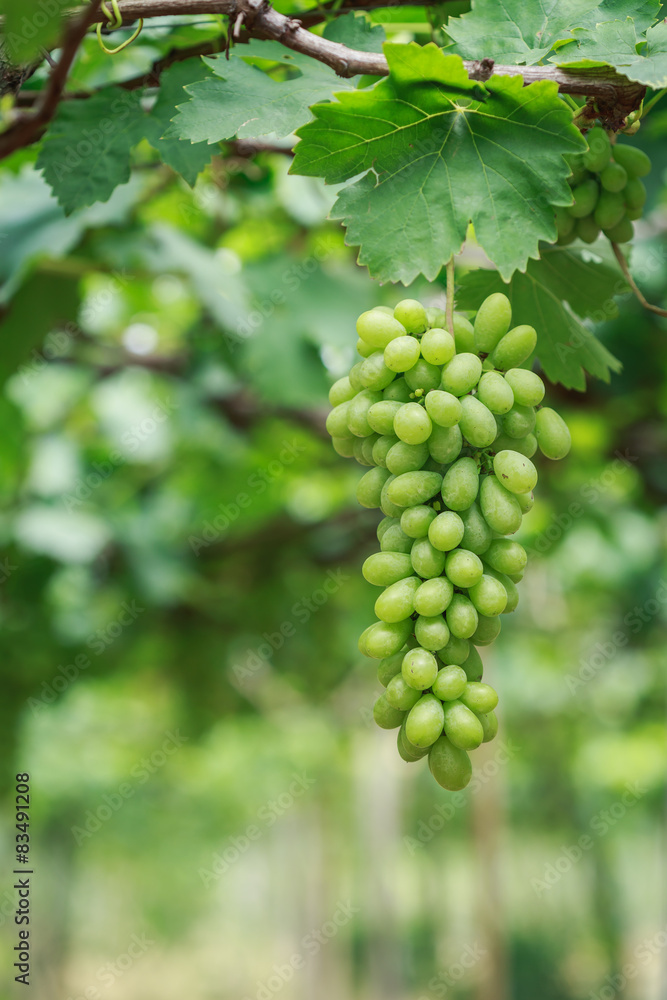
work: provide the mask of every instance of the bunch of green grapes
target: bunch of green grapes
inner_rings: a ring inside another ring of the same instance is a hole
[[[578,238],[587,243],[595,242],[601,231],[613,242],[624,243],[633,238],[633,221],[641,217],[647,194],[641,179],[650,172],[651,162],[643,151],[633,146],[617,143],[611,144],[608,133],[601,126],[595,126],[587,133],[588,151],[569,158],[572,173],[569,179],[574,200],[571,206],[555,209],[559,245],[565,245]]]
[[[537,332],[528,324],[511,328],[511,306],[506,296],[496,293],[484,300],[472,325],[464,316],[454,313],[453,334],[444,329],[445,314],[407,298],[393,309],[378,307],[362,314],[357,321],[359,361],[331,387],[327,427],[337,452],[370,467],[358,483],[357,498],[364,507],[381,509],[385,516],[376,530],[381,550],[369,556],[361,568],[366,581],[382,590],[375,604],[376,621],[360,637],[360,651],[380,660],[377,677],[386,690],[374,704],[374,719],[381,728],[398,728],[398,750],[404,761],[415,761],[428,754],[431,772],[442,786],[455,791],[467,785],[472,773],[468,752],[496,736],[496,691],[481,681],[483,666],[477,647],[490,644],[500,632],[500,616],[517,608],[517,584],[523,574],[527,555],[520,543],[508,537],[518,531],[524,514],[531,509],[537,474],[531,458],[539,448],[549,459],[561,459],[570,449],[570,433],[555,410],[541,406],[545,387],[537,374],[521,366],[536,348]]]

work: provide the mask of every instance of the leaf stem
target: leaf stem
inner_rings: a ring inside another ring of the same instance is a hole
[[[615,242],[611,242],[612,249],[622,271],[630,287],[642,306],[648,310],[660,316],[667,317],[667,310],[648,302],[641,291],[636,284],[630,272],[626,258],[625,258],[619,245]]]
[[[454,256],[452,255],[446,265],[446,318],[447,328],[450,334],[454,337],[454,309],[455,287],[455,279]]]

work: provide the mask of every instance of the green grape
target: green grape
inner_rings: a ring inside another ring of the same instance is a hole
[[[409,444],[416,445],[426,442],[432,431],[431,419],[423,406],[415,402],[411,402],[401,406],[394,419],[394,433],[403,441]]]
[[[606,228],[604,232],[608,239],[615,243],[623,243],[632,240],[634,233],[634,228],[630,219],[624,217],[614,226],[610,228]]]
[[[379,663],[377,669],[377,676],[379,683],[386,687],[394,676],[401,673],[401,667],[405,652],[400,651],[392,656],[383,658]]]
[[[513,368],[506,372],[504,378],[511,388],[516,403],[529,407],[538,405],[544,397],[545,388],[541,378],[535,372],[520,368]]]
[[[446,790],[455,791],[463,789],[470,781],[472,774],[472,767],[468,754],[463,750],[453,745],[443,733],[436,742],[431,746],[429,754],[429,768],[436,781]]]
[[[468,441],[470,445],[476,448],[486,448],[495,440],[497,428],[493,413],[475,396],[467,395],[461,398],[462,414],[459,426],[463,436]]]
[[[369,466],[373,464],[373,462],[366,459],[364,455],[363,447],[366,439],[357,438],[355,437],[353,441],[353,454],[355,459],[360,465]]]
[[[373,712],[374,720],[379,727],[385,729],[392,729],[400,726],[406,713],[392,707],[387,702],[384,693],[376,701],[374,705]]]
[[[536,420],[536,415],[534,409],[517,403],[512,408],[503,418],[503,426],[504,432],[512,438],[519,438],[524,437],[534,429]]]
[[[480,579],[468,589],[468,595],[479,614],[491,617],[499,615],[505,610],[509,596],[502,583],[491,575],[484,573]],[[376,604],[376,615],[378,613]]]
[[[477,389],[477,397],[488,409],[492,414],[505,414],[511,409],[514,403],[514,395],[510,386],[504,377],[495,371],[486,371],[481,377]]]
[[[513,450],[503,450],[496,453],[493,462],[493,468],[499,482],[513,494],[525,493],[533,490],[538,480],[537,472],[534,465],[530,459]]]
[[[380,621],[371,626],[365,638],[365,645],[366,655],[374,658],[381,659],[395,654],[404,646],[408,636],[412,633],[412,619],[398,622],[388,623]]]
[[[440,465],[446,465],[457,459],[462,449],[463,439],[460,427],[458,425],[451,427],[434,426],[427,442],[428,451],[433,460]]]
[[[445,577],[441,576],[436,578],[431,578],[423,582],[415,594],[413,603],[414,609],[420,616],[431,617],[442,615],[451,602],[454,592],[452,583]]]
[[[409,762],[416,762],[429,753],[429,748],[419,748],[415,747],[410,743],[405,734],[405,724],[406,720],[404,719],[398,732],[397,739],[397,747],[399,754],[404,761]]]
[[[537,334],[534,328],[528,325],[521,325],[512,329],[501,339],[490,357],[494,367],[503,371],[521,364],[529,358],[535,349],[537,341]]]
[[[413,575],[412,563],[409,555],[403,553],[389,552],[378,552],[369,556],[362,565],[362,574],[367,581],[375,586],[386,587],[403,579]]]
[[[473,586],[481,579],[483,572],[483,563],[475,553],[458,547],[448,554],[446,558],[445,569],[446,575],[455,587],[465,589]]]
[[[496,571],[508,575],[523,571],[527,563],[527,555],[525,550],[519,542],[511,539],[494,539],[484,555],[484,561]]]
[[[572,231],[575,225],[575,221],[573,217],[565,208],[559,207],[555,207],[555,219],[557,232],[559,236],[568,236]]]
[[[465,750],[474,749],[482,744],[484,732],[481,723],[475,714],[465,705],[459,699],[442,703],[444,727],[444,731],[447,737],[453,745]]]
[[[329,390],[329,401],[332,407],[335,407],[350,400],[356,395],[356,391],[352,386],[350,382],[349,376],[344,376],[333,383]]]
[[[469,645],[469,654],[461,665],[466,674],[468,681],[478,681],[482,678],[483,672],[483,664],[479,652],[471,642]]]
[[[352,434],[358,437],[365,437],[371,434],[373,431],[368,421],[368,412],[373,404],[379,402],[382,398],[381,393],[367,389],[361,391],[348,403],[347,422],[349,430]]]
[[[386,468],[376,467],[364,474],[357,485],[356,496],[359,503],[363,506],[369,508],[379,508],[381,501],[381,496],[382,488],[390,474]]]
[[[451,510],[460,511],[467,509],[476,498],[479,488],[479,474],[477,464],[472,458],[465,457],[457,460],[447,471],[442,482],[442,497],[445,503]]]
[[[505,591],[506,599],[506,604],[500,613],[505,614],[511,613],[516,609],[519,600],[519,596],[517,588],[512,580],[506,575],[500,573],[485,565],[485,573],[495,578],[501,584]],[[494,611],[484,611],[478,608],[485,614],[492,616],[498,613]]]
[[[484,734],[483,739],[484,743],[492,741],[498,733],[498,721],[494,711],[487,713],[475,713],[479,719],[482,725]]]
[[[427,320],[429,328],[443,328],[446,322],[446,311],[437,307],[427,307],[426,312]]]
[[[531,492],[522,493],[516,494],[519,504],[521,508],[522,514],[528,513],[534,505],[534,494]],[[535,445],[537,449],[537,441],[535,438]],[[529,436],[533,438],[533,435]]]
[[[460,511],[459,515],[464,525],[464,533],[460,543],[462,548],[469,550],[479,556],[486,552],[493,538],[492,531],[483,516],[477,503],[473,503],[467,509]]]
[[[599,191],[598,186],[596,181],[592,179],[587,179],[573,189],[573,194],[574,200],[573,205],[568,208],[569,213],[576,219],[585,217],[594,211],[598,201]]]
[[[363,386],[360,377],[361,367],[364,361],[358,361],[350,370],[348,376],[351,386],[354,390],[355,394],[362,390]]]
[[[612,149],[607,132],[600,126],[595,126],[587,133],[586,138],[589,148],[583,155],[583,165],[592,172],[598,173],[604,169],[611,157]]]
[[[454,339],[451,334],[444,329],[438,328],[434,328],[428,330],[421,339],[421,353],[423,358],[428,362],[434,365],[441,365],[451,360],[456,351]]]
[[[388,484],[387,491],[390,502],[404,508],[421,504],[430,499],[438,492],[442,484],[442,476],[437,472],[414,471],[399,475]]]
[[[600,236],[600,228],[596,223],[592,215],[577,220],[576,225],[576,236],[585,243],[592,244]]]
[[[417,390],[421,389],[426,393],[430,390],[439,388],[441,373],[439,367],[431,364],[421,357],[411,369],[404,374],[405,381],[413,392]]]
[[[623,190],[626,185],[628,178],[627,172],[619,163],[611,161],[601,172],[599,176],[602,187],[606,190],[612,192],[619,192]]]
[[[380,391],[387,387],[395,378],[395,373],[385,365],[383,352],[379,351],[373,353],[363,361],[360,371],[360,378],[365,388],[375,391]]]
[[[386,460],[388,452],[398,440],[394,435],[381,435],[374,443],[372,451],[372,458],[375,464],[387,468]]]
[[[468,682],[460,698],[461,702],[465,705],[472,711],[476,713],[485,714],[494,710],[498,703],[498,696],[495,690],[487,684],[476,682]]]
[[[359,337],[374,348],[383,350],[390,341],[400,336],[405,336],[406,331],[400,322],[383,311],[372,309],[361,314],[357,321],[356,327]]]
[[[522,517],[521,509],[516,497],[499,482],[496,476],[487,476],[482,483],[480,491],[480,508],[483,516],[492,529],[500,534],[512,534],[518,530],[521,525]]]
[[[625,210],[625,201],[622,194],[602,190],[599,201],[594,213],[594,219],[596,224],[603,230],[610,228],[620,222],[623,217]]]
[[[436,389],[428,392],[425,397],[425,406],[427,412],[434,423],[445,428],[450,428],[457,424],[461,417],[462,409],[459,399],[451,393]]]
[[[400,517],[404,509],[402,506],[398,506],[389,499],[388,494],[388,486],[395,480],[396,476],[393,473],[383,486],[381,497],[381,510],[385,515],[395,517]]]
[[[379,523],[376,530],[377,539],[381,542],[388,529],[393,526],[400,523],[399,519],[385,516]]]
[[[395,306],[394,311],[394,316],[404,327],[408,333],[419,335],[427,329],[428,323],[425,309],[420,302],[414,299],[404,299]]]
[[[332,445],[334,449],[340,456],[348,458],[354,457],[354,444],[360,439],[348,438],[344,438],[332,437]]]
[[[478,310],[474,322],[474,341],[477,352],[488,354],[494,349],[500,340],[509,330],[511,321],[511,305],[509,300],[503,293],[493,293],[484,300]]]
[[[375,464],[373,457],[373,449],[379,437],[377,434],[372,434],[364,437],[361,441],[361,452],[364,460],[364,464],[371,466]]]
[[[398,476],[409,472],[418,471],[422,469],[429,456],[428,444],[411,445],[397,439],[387,452],[385,459],[386,465],[391,473]]]
[[[392,382],[388,387],[383,390],[383,399],[391,401],[397,401],[403,403],[408,402],[412,391],[405,381],[404,377],[399,377]]]
[[[445,614],[446,620],[451,633],[455,638],[468,639],[472,637],[478,625],[478,614],[473,604],[465,595],[455,592]]]
[[[419,701],[422,696],[419,691],[407,684],[401,673],[397,673],[391,679],[387,685],[385,696],[387,703],[392,707],[404,711],[408,711]]]
[[[443,366],[441,380],[443,389],[458,397],[465,395],[478,384],[482,371],[482,362],[476,354],[468,353],[456,354],[447,364]],[[437,384],[428,388],[437,388]]]
[[[452,511],[446,511],[437,515],[430,525],[428,531],[428,539],[435,548],[445,552],[457,548],[464,534],[464,525],[460,516]]]
[[[616,143],[613,148],[613,156],[615,161],[623,167],[631,179],[647,176],[651,169],[651,162],[648,156],[641,150],[636,147]]]
[[[410,711],[406,720],[405,734],[408,741],[416,747],[425,748],[431,746],[442,733],[444,724],[444,712],[442,702],[432,694],[428,693],[423,695]]]
[[[447,664],[439,672],[432,686],[432,691],[440,700],[445,701],[458,699],[466,688],[467,684],[467,678],[465,672],[460,666],[453,664]]]
[[[375,348],[371,345],[359,338],[357,341],[356,348],[357,352],[362,358],[366,358],[375,352]]]
[[[423,505],[418,505],[407,509],[401,514],[400,523],[401,527],[405,534],[412,538],[417,538],[427,536],[429,525],[436,516],[436,511],[431,507]]]
[[[420,647],[417,647],[408,651],[405,655],[402,662],[402,675],[408,685],[418,690],[423,690],[430,688],[437,675],[438,669],[438,662],[432,653]]]
[[[446,665],[460,665],[464,663],[470,654],[470,645],[467,639],[462,638],[451,635],[447,644],[442,650],[438,651],[438,658]]]
[[[433,546],[427,538],[417,538],[413,543],[411,554],[412,565],[415,573],[424,579],[428,579],[440,576],[444,570],[445,562],[445,553],[440,551]]]
[[[436,652],[442,649],[448,643],[450,636],[449,629],[444,618],[440,615],[434,616],[419,616],[414,623],[414,628],[415,636],[421,647],[430,651]]]
[[[624,201],[626,208],[641,210],[646,202],[647,196],[646,187],[638,177],[630,177],[624,192]]]
[[[501,631],[501,622],[498,616],[490,617],[479,614],[477,627],[471,638],[474,645],[490,645]]]
[[[384,361],[387,368],[394,372],[399,373],[405,372],[414,366],[420,356],[420,344],[413,336],[399,337],[389,343],[384,351]]]
[[[422,581],[416,577],[408,577],[396,582],[385,589],[381,595],[376,599],[374,610],[377,618],[386,623],[397,623],[403,621],[411,616],[414,610],[413,602],[415,594]]]
[[[474,329],[469,320],[460,314],[454,313],[453,321],[455,344],[457,353],[475,353]]]
[[[384,534],[380,542],[382,551],[388,551],[408,553],[411,551],[412,541],[402,530],[399,522],[395,525],[392,525]]]
[[[350,438],[353,436],[348,426],[348,418],[350,407],[350,400],[337,404],[329,413],[326,420],[326,429],[330,436],[340,438]]]
[[[538,411],[536,423],[535,433],[540,450],[548,459],[559,460],[567,455],[571,446],[571,438],[569,430],[564,420],[552,408],[544,407]]]

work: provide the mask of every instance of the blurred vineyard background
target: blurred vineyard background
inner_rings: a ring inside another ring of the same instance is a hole
[[[359,471],[333,453],[324,433],[327,388],[354,357],[354,318],[373,304],[398,302],[402,289],[373,285],[327,216],[333,191],[288,173],[285,152],[224,144],[190,190],[144,143],[136,149],[133,178],[104,203],[65,217],[33,165],[35,150],[17,154],[0,169],[1,382],[0,492],[1,742],[5,793],[16,771],[32,774],[34,1000],[270,1000],[431,1000],[444,996],[462,1000],[655,1000],[666,995],[665,796],[667,325],[623,294],[598,330],[625,368],[610,384],[592,383],[586,395],[551,386],[548,396],[570,421],[574,450],[558,468],[544,461],[535,506],[522,539],[532,553],[518,608],[485,658],[487,675],[500,692],[501,738],[475,754],[476,780],[454,797],[436,787],[425,765],[407,766],[396,755],[393,735],[372,727],[375,667],[356,653],[357,636],[372,618],[373,590],[360,578],[361,561],[375,546],[376,514],[358,509],[353,490]],[[664,305],[667,292],[667,114],[658,107],[634,141],[654,158],[648,218],[639,225],[632,267],[645,294]],[[83,89],[141,74],[164,51],[212,28],[155,24],[115,61],[87,46],[69,86]],[[2,998],[20,994],[13,981],[12,813],[6,808],[0,829]],[[413,8],[399,30],[427,38],[426,14]],[[442,305],[442,287],[415,284],[409,293]],[[461,272],[481,262],[473,246],[463,256]],[[391,31],[401,11],[375,15]]]

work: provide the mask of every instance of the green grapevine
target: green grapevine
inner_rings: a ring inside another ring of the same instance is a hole
[[[337,452],[368,467],[357,485],[357,500],[366,508],[379,508],[385,515],[376,532],[381,549],[368,557],[361,568],[366,581],[381,590],[375,604],[376,621],[363,632],[358,645],[364,655],[380,660],[377,676],[385,691],[374,704],[374,719],[382,729],[398,728],[397,748],[404,761],[415,762],[428,754],[430,770],[439,784],[450,790],[464,788],[473,774],[468,752],[497,735],[497,693],[482,681],[483,665],[477,647],[491,644],[500,631],[500,616],[517,608],[519,582],[526,566],[525,548],[511,538],[532,506],[537,471],[532,459],[538,450],[549,459],[561,459],[570,449],[570,435],[564,420],[551,408],[542,406],[545,388],[539,375],[522,366],[533,353],[538,335],[527,324],[511,328],[511,305],[505,295],[495,292],[481,304],[473,324],[461,314],[453,314],[453,334],[446,329],[445,314],[411,299],[362,313],[357,323],[359,362],[331,387],[327,427]]]
[[[587,243],[595,242],[601,231],[612,241],[621,244],[633,238],[633,222],[641,217],[647,194],[646,189],[641,179],[649,173],[652,165],[648,156],[641,149],[617,142],[612,145],[608,133],[600,126],[595,126],[587,134],[589,149],[583,153],[569,158],[572,173],[569,179],[574,201],[573,205],[555,210],[559,244],[566,245],[578,238]]]

